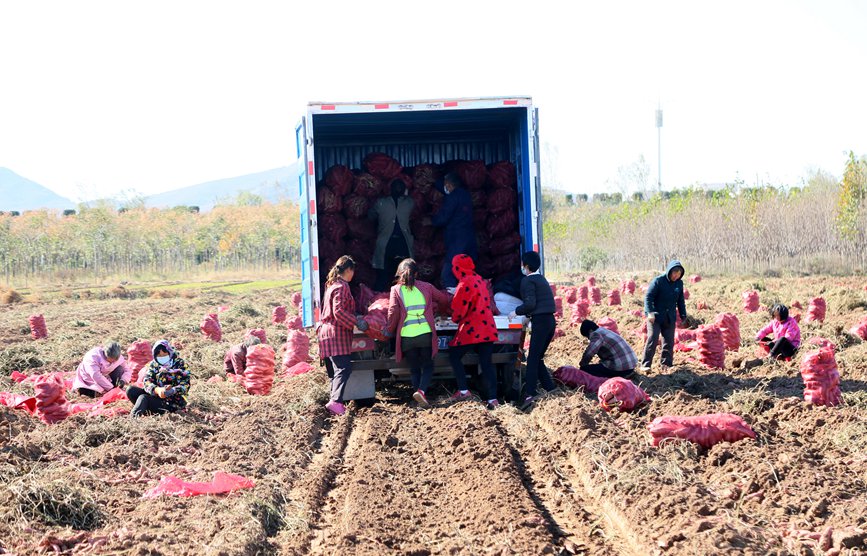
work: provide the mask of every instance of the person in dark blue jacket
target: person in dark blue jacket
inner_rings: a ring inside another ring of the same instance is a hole
[[[432,218],[431,222],[435,226],[444,228],[444,239],[446,250],[441,276],[442,288],[454,288],[457,284],[457,280],[452,271],[452,263],[453,257],[459,254],[464,254],[475,260],[477,256],[477,250],[475,230],[473,226],[473,208],[470,193],[464,188],[460,178],[456,173],[449,173],[444,178],[443,183],[444,201],[440,209]]]
[[[679,260],[673,260],[669,264],[664,274],[658,276],[649,284],[645,297],[645,304],[644,311],[647,318],[647,330],[648,336],[642,360],[641,370],[645,371],[650,369],[660,334],[663,338],[662,343],[661,363],[665,368],[673,365],[673,352],[676,318],[676,311],[680,312],[681,319],[687,319],[682,278],[685,272],[684,268]]]

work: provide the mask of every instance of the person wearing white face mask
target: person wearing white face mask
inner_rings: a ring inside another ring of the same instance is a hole
[[[555,386],[548,370],[543,361],[544,356],[554,336],[556,324],[554,316],[556,308],[550,285],[546,278],[540,274],[541,260],[539,254],[533,251],[523,253],[521,270],[525,277],[522,279],[520,288],[522,304],[509,314],[509,318],[513,319],[518,315],[529,316],[532,322],[532,329],[526,363],[526,368],[521,408],[522,411],[530,411],[535,401],[537,383],[541,383],[542,387],[548,391],[554,390]]]
[[[442,190],[445,195],[444,200],[438,212],[432,217],[431,222],[434,226],[444,228],[444,240],[446,249],[441,276],[441,284],[443,288],[453,288],[457,285],[458,281],[452,271],[452,259],[459,254],[463,254],[475,260],[477,256],[476,234],[473,224],[473,209],[471,196],[456,173],[449,173],[444,177]]]
[[[174,349],[167,340],[161,340],[153,346],[153,361],[144,369],[143,388],[129,386],[126,391],[128,399],[134,404],[131,414],[132,418],[150,414],[159,414],[178,411],[186,407],[186,397],[190,387],[190,374],[184,361]]]

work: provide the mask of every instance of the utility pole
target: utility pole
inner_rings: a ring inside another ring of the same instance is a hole
[[[663,113],[661,108],[661,104],[658,104],[658,107],[656,111],[656,125],[658,132],[658,191],[662,192],[661,181],[661,130],[663,123]]]

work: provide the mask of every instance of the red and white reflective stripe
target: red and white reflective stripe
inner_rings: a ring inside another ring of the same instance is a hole
[[[451,101],[449,102],[444,102],[443,106],[447,108],[452,107],[456,107],[458,106],[458,102],[456,101]]]
[[[388,104],[375,104],[374,108],[377,110],[385,110],[389,109],[390,105]]]
[[[313,161],[308,161],[308,175],[314,175],[314,165]]]
[[[518,100],[504,100],[503,103],[503,105],[510,106],[517,106],[518,104]]]
[[[333,111],[337,108],[336,107],[335,105],[321,105],[320,108],[320,110],[325,111]]]
[[[310,206],[309,215],[312,216],[316,214],[316,203],[315,199],[310,201]]]
[[[538,253],[539,251],[539,247],[538,243],[534,243],[533,246],[533,251]]]
[[[318,271],[319,269],[319,265],[318,256],[314,256],[312,259],[312,267],[313,271]]]

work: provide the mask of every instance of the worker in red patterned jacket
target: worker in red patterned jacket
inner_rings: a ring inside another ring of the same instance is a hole
[[[499,405],[496,395],[496,375],[492,362],[493,347],[498,338],[497,329],[491,309],[491,305],[487,287],[483,279],[476,273],[473,260],[468,255],[458,254],[452,258],[452,270],[458,282],[452,301],[452,319],[458,326],[458,331],[450,344],[449,355],[458,390],[450,399],[457,401],[470,398],[465,370],[462,361],[462,356],[472,349],[478,354],[484,385],[483,396],[490,410]]]
[[[339,258],[328,274],[326,280],[326,289],[323,299],[321,318],[316,327],[320,357],[324,359],[328,375],[331,380],[331,395],[326,407],[332,414],[343,415],[346,411],[343,401],[343,396],[347,382],[351,373],[351,345],[355,326],[364,331],[368,326],[367,322],[356,316],[355,303],[349,284],[354,275],[356,264],[351,257],[344,255]]]
[[[261,343],[260,338],[250,335],[245,338],[243,342],[230,348],[224,356],[224,369],[227,374],[231,373],[239,375],[243,375],[246,368],[246,357],[248,348]]]

